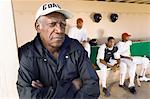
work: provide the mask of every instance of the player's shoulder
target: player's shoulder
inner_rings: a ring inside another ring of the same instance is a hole
[[[86,34],[87,30],[85,27],[84,27],[82,27],[82,32],[83,30]]]
[[[82,27],[82,30],[86,30],[86,28],[84,27]]]
[[[124,46],[125,42],[120,41],[115,45],[120,48],[120,47]]]
[[[126,42],[130,45],[132,45],[132,41],[130,40],[129,40]]]
[[[116,52],[118,50],[118,46],[115,45],[113,48]]]
[[[100,44],[100,49],[105,49],[106,48],[106,44],[105,43],[101,45]]]
[[[74,26],[72,27],[70,27],[69,32],[75,31],[76,29],[76,27]]]
[[[75,26],[74,25],[73,27],[69,29],[73,30],[77,30],[77,27]]]
[[[101,44],[100,47],[106,47],[106,46],[105,42],[104,44]]]
[[[118,41],[119,42],[115,45],[117,45],[124,43],[122,41]]]

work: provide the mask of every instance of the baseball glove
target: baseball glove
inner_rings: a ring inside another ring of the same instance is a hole
[[[119,70],[119,64],[114,64],[111,69],[114,71],[112,72],[117,72],[115,71]]]

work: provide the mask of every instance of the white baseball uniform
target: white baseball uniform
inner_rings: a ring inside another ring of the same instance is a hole
[[[117,63],[117,60],[114,59],[119,59],[120,57],[120,56],[117,52],[118,48],[116,46],[117,50],[114,49],[114,47],[110,48],[107,47],[106,44],[103,44],[103,46],[102,44],[98,50],[97,59],[97,64],[100,68],[101,69],[100,72],[100,80],[102,84],[102,87],[105,88],[106,88],[107,73],[107,66],[101,63],[100,60],[100,59],[105,60],[108,64],[113,65]],[[107,51],[106,52],[107,48],[109,51],[114,51],[112,52],[113,56],[114,57],[111,56],[108,60],[108,61],[104,58],[108,57],[106,56],[112,53]]]
[[[83,40],[87,41],[87,30],[83,27],[80,29],[79,29],[75,26],[76,27],[72,27],[69,31],[68,36],[71,38],[77,39],[79,42],[85,41]]]
[[[87,41],[84,47],[85,49],[88,53],[88,57],[90,58],[91,52],[91,47],[89,43]]]
[[[126,75],[127,69],[128,67],[128,71],[130,80],[129,87],[134,86],[134,81],[136,69],[136,65],[139,64],[143,65],[142,66],[141,75],[145,75],[145,71],[146,73],[145,69],[147,68],[149,61],[147,58],[138,56],[134,56],[133,58],[132,56],[133,61],[130,60],[125,58],[121,58],[120,67],[120,85],[123,85],[124,83],[124,82]],[[130,46],[132,45],[132,41],[128,40],[130,41],[122,42],[123,41],[118,42],[117,47],[118,47],[118,51],[120,54],[120,55],[124,56],[131,57],[130,50]]]
[[[133,60],[134,63],[142,65],[143,66],[141,67],[146,69],[147,68],[149,63],[149,59],[145,57],[137,56],[132,56]],[[140,76],[144,76],[142,72],[141,71],[142,75],[141,73]]]
[[[87,41],[87,36],[88,38],[87,34],[88,34],[86,29],[83,27],[80,29],[79,29],[75,26],[76,27],[72,27],[69,31],[68,36],[71,38],[77,39],[79,42],[86,41]],[[84,49],[85,47],[85,49],[88,53],[88,57],[90,57],[91,49],[90,44],[87,42],[85,45]]]

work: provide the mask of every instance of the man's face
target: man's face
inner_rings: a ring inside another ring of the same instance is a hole
[[[56,48],[60,47],[64,41],[65,37],[65,33],[66,19],[62,14],[54,12],[55,13],[48,14],[50,15],[42,16],[40,17],[38,21],[39,26],[36,26],[37,32],[41,33],[40,34],[40,37],[45,46],[50,46]]]
[[[79,20],[78,22],[77,20],[77,26],[78,28],[82,28],[83,24],[83,22]]]
[[[115,43],[115,40],[114,39],[110,39],[107,44],[109,48],[113,47]]]
[[[123,36],[122,39],[124,41],[128,41],[129,40],[129,36]]]

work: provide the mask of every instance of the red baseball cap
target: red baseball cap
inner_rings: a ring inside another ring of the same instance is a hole
[[[130,37],[132,35],[129,35],[129,34],[125,32],[125,33],[122,34],[122,37]]]

